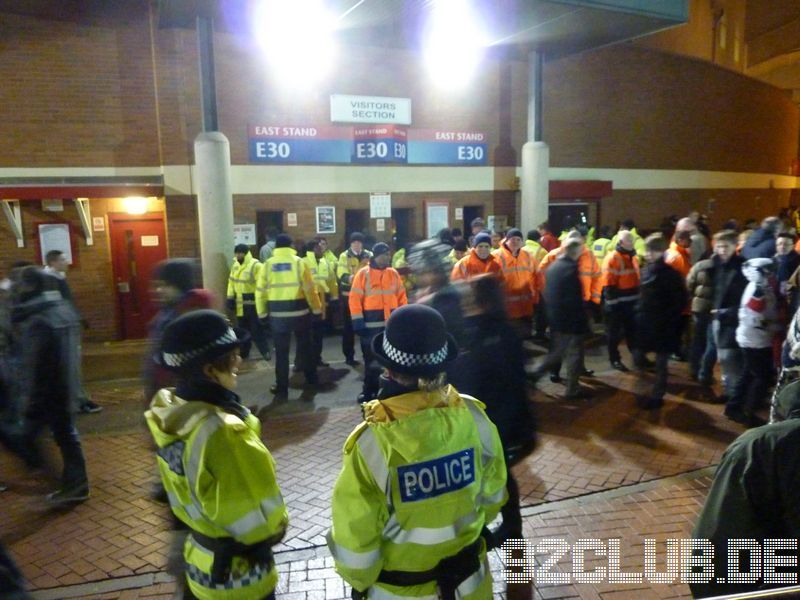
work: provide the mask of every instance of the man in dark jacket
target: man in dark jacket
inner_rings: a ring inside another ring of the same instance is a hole
[[[681,347],[681,317],[687,302],[684,280],[680,273],[668,265],[663,258],[667,247],[666,240],[662,234],[654,234],[645,239],[645,257],[646,265],[641,274],[640,297],[636,309],[636,330],[638,339],[635,348],[635,363],[640,370],[644,366],[646,352],[654,352],[656,356],[655,366],[656,372],[654,387],[649,395],[639,399],[640,407],[648,409],[656,409],[662,407],[667,381],[669,356]]]
[[[780,547],[765,547],[765,539],[795,541],[800,535],[800,511],[796,500],[800,491],[800,452],[800,395],[786,394],[776,399],[775,417],[778,422],[746,431],[730,445],[721,459],[703,508],[693,531],[693,538],[709,540],[714,548],[713,564],[714,571],[708,582],[689,585],[695,598],[743,593],[766,587],[774,587],[781,580],[764,581],[759,563],[758,576],[747,579],[748,561],[743,553],[739,554],[739,572],[744,574],[746,582],[730,584],[728,548],[729,540],[751,540],[756,542],[765,553],[780,555]],[[795,557],[794,565],[785,572],[797,576],[796,545],[790,554]]]
[[[565,252],[548,268],[545,286],[543,294],[547,313],[547,319],[552,335],[552,340],[548,354],[533,370],[528,377],[537,381],[542,375],[558,366],[563,359],[566,366],[566,382],[565,399],[574,399],[587,396],[580,388],[578,379],[583,369],[583,342],[585,335],[589,333],[589,323],[583,299],[583,292],[578,273],[578,259],[583,249],[583,240],[570,237],[566,242]]]
[[[774,258],[776,251],[776,238],[781,222],[777,217],[768,217],[762,221],[761,227],[754,232],[748,239],[742,248],[741,254],[745,259],[760,258]]]
[[[20,326],[20,337],[24,340],[20,387],[27,410],[20,429],[12,431],[4,430],[2,438],[12,451],[19,455],[32,467],[40,466],[43,460],[37,448],[37,437],[45,426],[49,426],[60,449],[63,461],[62,484],[60,489],[48,495],[47,500],[55,505],[88,499],[89,489],[84,457],[72,414],[77,404],[80,365],[79,344],[80,327],[77,315],[70,303],[62,298],[56,280],[35,267],[26,267],[20,274],[12,320]]]

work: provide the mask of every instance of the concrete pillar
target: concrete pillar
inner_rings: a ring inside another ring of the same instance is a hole
[[[543,57],[541,53],[531,52],[528,57],[528,141],[524,145],[522,151],[520,186],[521,191],[520,222],[523,233],[548,219],[549,189],[549,147],[542,140],[542,81]]]
[[[522,170],[520,179],[521,197],[521,214],[520,223],[523,233],[536,227],[548,218],[549,188],[549,146],[543,142],[528,142],[524,143],[522,150]]]
[[[204,287],[213,291],[221,298],[225,297],[230,265],[233,258],[233,209],[229,142],[221,132],[212,131],[200,133],[195,140],[194,146],[195,156],[195,178],[198,203],[198,213],[201,259]]]

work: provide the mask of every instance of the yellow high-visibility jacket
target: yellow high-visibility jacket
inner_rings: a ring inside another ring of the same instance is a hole
[[[288,526],[288,515],[276,478],[274,460],[260,438],[260,421],[243,406],[236,416],[217,405],[197,400],[188,401],[177,396],[173,389],[162,389],[154,397],[144,417],[156,444],[159,470],[173,513],[193,531],[209,538],[231,538],[237,543],[251,545],[267,541],[271,544],[279,542]],[[228,580],[222,583],[212,583],[210,574],[215,555],[189,534],[184,545],[187,583],[193,595],[202,600],[245,600],[263,597],[274,590],[279,576],[274,565],[264,565],[243,556],[233,557]]]
[[[261,267],[261,263],[248,252],[241,264],[234,258],[230,272],[227,290],[227,299],[236,299],[236,316],[241,318],[244,314],[244,306],[251,306],[255,307],[255,296],[258,273]]]
[[[484,405],[473,398],[461,395],[450,385],[431,392],[414,391],[382,400],[373,400],[365,405],[365,421],[356,428],[345,444],[342,470],[334,488],[332,503],[332,528],[328,535],[328,546],[334,558],[337,572],[359,592],[374,587],[376,594],[419,597],[436,597],[436,583],[401,588],[376,582],[381,571],[426,571],[478,540],[483,527],[493,520],[506,500],[506,469],[502,447],[496,428],[484,411]],[[483,545],[479,570],[462,583],[457,597],[475,599],[491,598],[491,577]]]
[[[271,258],[264,264],[259,273],[256,292],[256,305],[259,318],[270,317],[272,323],[276,319],[291,319],[304,316],[311,313],[318,315],[322,313],[321,302],[307,265],[301,258],[297,257],[295,249],[283,247],[275,249]]]

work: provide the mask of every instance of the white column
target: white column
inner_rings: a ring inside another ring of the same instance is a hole
[[[230,265],[233,257],[233,209],[229,142],[221,132],[203,132],[198,135],[194,144],[196,165],[195,176],[198,205],[198,213],[201,259],[204,287],[213,291],[221,298],[225,297]]]
[[[520,223],[523,233],[537,226],[548,219],[549,203],[549,147],[542,140],[542,80],[543,58],[540,53],[530,52],[528,58],[528,141],[523,145],[522,152],[520,185],[521,191]]]

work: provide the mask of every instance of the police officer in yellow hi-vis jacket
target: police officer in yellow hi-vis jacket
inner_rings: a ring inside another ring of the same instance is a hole
[[[286,234],[278,234],[273,253],[260,270],[256,292],[256,305],[259,318],[263,320],[268,319],[275,343],[276,382],[270,389],[277,399],[284,400],[288,398],[289,358],[291,335],[295,334],[298,355],[305,375],[306,384],[313,385],[317,383],[316,363],[311,355],[313,321],[322,318],[321,302],[308,267],[292,247],[291,237]]]
[[[178,387],[162,389],[155,395],[145,416],[156,444],[159,470],[173,512],[191,531],[184,544],[187,591],[185,597],[206,600],[249,600],[273,598],[278,578],[271,548],[282,539],[288,524],[287,511],[276,480],[275,462],[260,438],[260,422],[240,401],[235,391],[238,367],[241,363],[240,346],[246,344],[239,335],[247,332],[233,330],[222,315],[212,310],[199,310],[181,316],[169,325],[163,335],[159,357],[163,365],[178,374]]]
[[[364,405],[365,421],[354,430],[345,444],[342,469],[334,489],[332,503],[332,528],[328,535],[328,544],[338,573],[353,587],[355,598],[435,597],[489,599],[492,595],[492,584],[482,530],[496,515],[506,500],[506,471],[501,443],[496,429],[484,412],[484,405],[474,398],[461,395],[444,380],[445,365],[459,353],[453,337],[446,333],[443,318],[429,306],[414,304],[397,308],[388,319],[386,330],[373,338],[373,352],[386,369],[378,398]]]
[[[226,304],[228,309],[235,312],[237,325],[247,330],[265,361],[269,361],[271,357],[266,328],[259,322],[255,304],[255,296],[258,272],[262,266],[260,262],[251,255],[249,248],[246,244],[237,244],[234,249],[234,257],[229,276]]]

